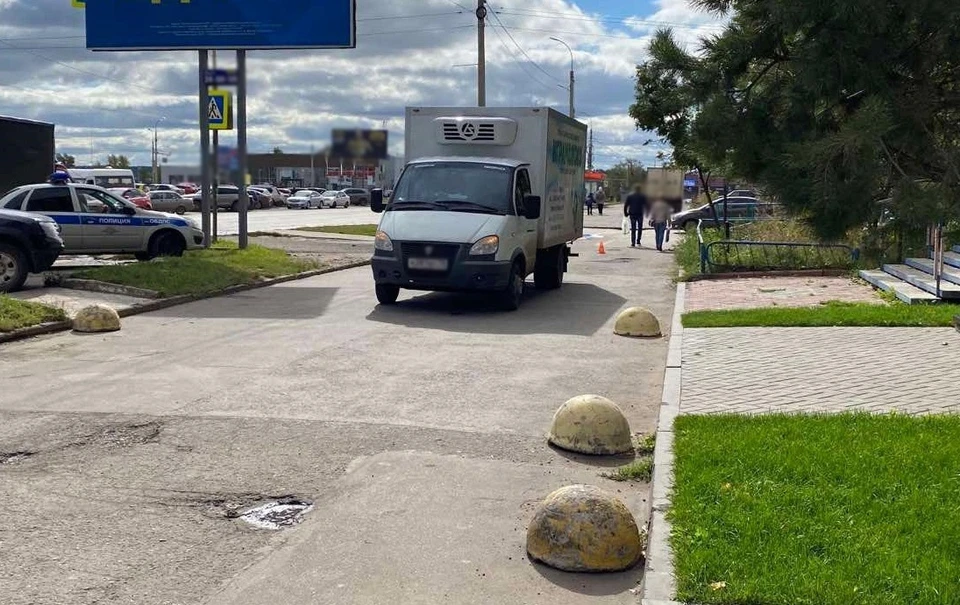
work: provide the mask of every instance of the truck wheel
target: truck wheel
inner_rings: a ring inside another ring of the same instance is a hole
[[[563,245],[553,247],[538,257],[535,269],[534,276],[535,286],[539,289],[556,289],[561,287],[565,270],[565,260],[563,252]]]
[[[396,303],[400,292],[399,286],[388,284],[376,284],[375,289],[377,299],[380,304],[387,305],[392,305]]]
[[[521,262],[518,261],[513,264],[508,280],[508,284],[506,288],[500,295],[500,306],[507,311],[514,311],[518,309],[522,302],[524,287],[524,278],[522,270]]]
[[[17,247],[11,245],[0,243],[0,292],[13,292],[19,290],[23,285],[26,280],[28,273],[27,259],[22,250]]]

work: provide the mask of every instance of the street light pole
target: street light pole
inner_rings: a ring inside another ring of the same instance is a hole
[[[165,120],[165,117],[160,117],[156,122],[153,130],[154,132],[152,152],[152,171],[153,183],[157,184],[159,179],[158,175],[159,163],[158,136],[158,129],[159,123]]]
[[[575,82],[574,59],[574,54],[571,47],[564,41],[556,37],[551,37],[550,39],[559,43],[566,47],[570,54],[569,90],[569,115],[571,118],[575,118]]]
[[[485,65],[485,19],[487,15],[486,0],[478,0],[478,7],[476,12],[478,23],[478,107],[486,107],[486,93],[485,86],[486,82]]]

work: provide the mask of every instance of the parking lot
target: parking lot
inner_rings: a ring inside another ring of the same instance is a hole
[[[283,230],[314,226],[327,226],[376,223],[380,217],[367,207],[352,207],[351,208],[295,210],[280,207],[266,210],[256,210],[248,213],[248,228],[251,233],[256,232]],[[218,235],[236,235],[238,231],[238,214],[221,210],[218,214]],[[199,212],[191,212],[186,214],[198,221],[202,220]]]

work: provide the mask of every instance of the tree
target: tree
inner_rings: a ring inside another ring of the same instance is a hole
[[[673,149],[670,163],[679,167],[695,169],[701,184],[701,189],[706,193],[708,203],[712,204],[709,186],[709,179],[714,165],[700,146],[700,142],[694,132],[704,86],[704,61],[688,53],[678,45],[669,29],[657,31],[649,46],[650,59],[636,68],[636,102],[630,107],[629,114],[635,121],[637,128],[654,132]]]
[[[56,162],[63,165],[68,168],[73,168],[76,164],[76,160],[74,156],[68,154],[62,153],[57,153],[55,157]]]
[[[107,165],[114,168],[130,168],[130,162],[128,157],[124,155],[108,155],[107,160]]]
[[[634,159],[627,159],[618,163],[605,171],[607,186],[619,188],[629,188],[643,179],[646,172],[641,161]]]
[[[658,33],[651,45],[651,60],[638,68],[637,124],[659,124],[658,133],[675,146],[675,157],[730,169],[731,173],[757,182],[795,213],[805,218],[825,238],[834,239],[880,215],[879,200],[891,200],[896,215],[916,226],[960,218],[960,44],[960,15],[951,4],[911,0],[848,0],[842,3],[797,3],[790,0],[696,0],[702,8],[732,17],[723,33],[702,41],[701,53],[695,56],[680,49],[668,29]],[[640,94],[663,93],[667,101],[643,99]]]
[[[277,146],[275,148],[274,146],[272,153],[275,155],[282,155],[284,152],[281,147]]]

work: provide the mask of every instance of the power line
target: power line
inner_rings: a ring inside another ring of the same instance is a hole
[[[536,62],[530,56],[516,40],[500,19],[496,13],[490,13],[517,48],[527,59],[533,66],[558,83],[563,84],[560,80],[554,77],[551,73],[547,71]]]
[[[536,73],[528,70],[523,61],[519,59],[516,52],[510,49],[499,30],[495,27],[492,28],[504,49],[513,60],[530,79],[547,88],[553,90],[553,85],[545,83],[537,77]]]

